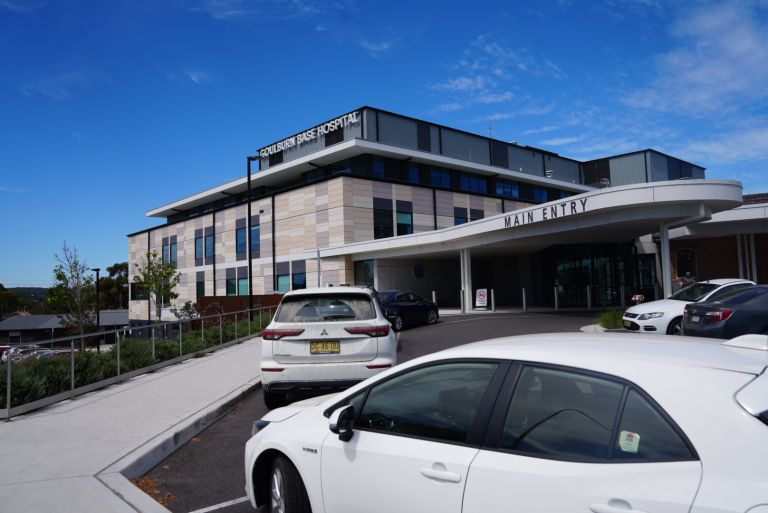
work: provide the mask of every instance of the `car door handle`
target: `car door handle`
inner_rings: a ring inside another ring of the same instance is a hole
[[[646,513],[640,510],[632,508],[631,504],[626,501],[619,499],[610,499],[607,504],[594,504],[589,507],[593,513]]]
[[[422,475],[434,480],[450,482],[457,483],[461,482],[461,475],[457,473],[437,468],[423,468],[421,471]],[[445,468],[444,465],[439,465],[443,468]]]

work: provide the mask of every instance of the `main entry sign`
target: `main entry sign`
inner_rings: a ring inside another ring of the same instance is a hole
[[[552,205],[543,206],[539,208],[534,208],[520,213],[516,213],[505,216],[504,223],[504,228],[513,228],[538,222],[567,217],[571,215],[583,213],[588,210],[587,205],[589,198],[580,198],[575,200],[566,201]]]

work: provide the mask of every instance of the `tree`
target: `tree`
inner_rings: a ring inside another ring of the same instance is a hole
[[[4,319],[4,316],[16,311],[18,306],[19,300],[18,296],[11,291],[0,284],[0,320]]]
[[[56,284],[51,288],[48,302],[54,312],[63,313],[62,322],[70,331],[81,335],[93,329],[95,323],[94,300],[94,280],[90,274],[86,260],[81,260],[77,249],[68,245],[64,241],[61,253],[54,256],[57,263],[53,271]]]
[[[184,321],[188,320],[197,319],[200,315],[200,310],[198,304],[188,300],[179,308],[173,308],[172,311],[176,317],[180,320]]]
[[[169,263],[163,263],[155,250],[146,253],[142,261],[135,264],[134,283],[144,288],[149,295],[149,300],[155,304],[156,320],[160,321],[164,301],[177,298],[178,294],[174,290],[180,279],[180,275],[173,264]]]
[[[103,309],[123,309],[127,304],[128,262],[120,262],[106,268],[108,275],[99,278],[100,299],[100,307]]]

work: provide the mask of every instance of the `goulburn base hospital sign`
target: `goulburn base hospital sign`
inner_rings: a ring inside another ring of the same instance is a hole
[[[576,200],[567,201],[555,204],[537,208],[532,208],[525,211],[505,216],[504,223],[504,228],[512,228],[542,221],[551,220],[576,214],[587,212],[587,206],[588,198],[581,198]]]

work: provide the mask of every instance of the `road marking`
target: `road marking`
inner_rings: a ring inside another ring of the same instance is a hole
[[[237,504],[248,501],[249,500],[247,496],[239,498],[228,501],[215,505],[192,511],[191,513],[207,513],[228,507]]]

